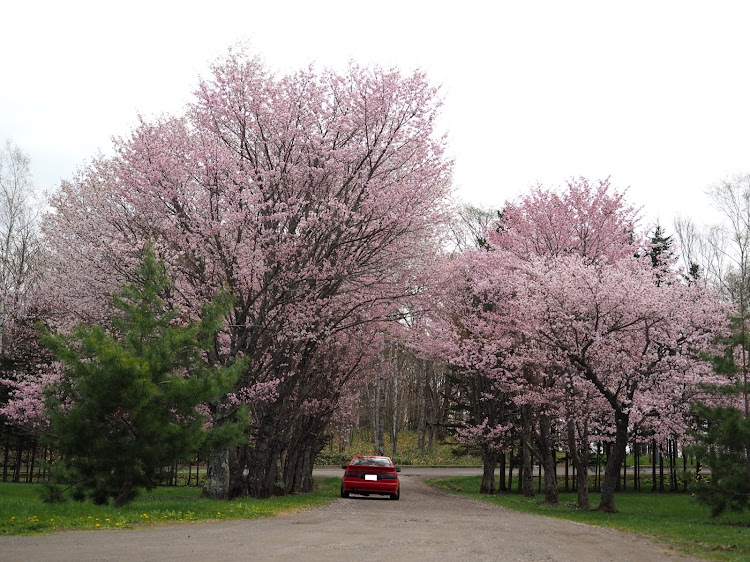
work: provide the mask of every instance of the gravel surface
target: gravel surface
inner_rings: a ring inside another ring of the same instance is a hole
[[[401,473],[401,500],[395,501],[374,496],[340,499],[327,506],[265,519],[168,524],[131,530],[73,531],[28,537],[0,537],[0,561],[73,560],[78,561],[111,560],[207,561],[220,560],[355,560],[364,556],[369,560],[439,560],[443,562],[465,560],[584,561],[636,561],[689,560],[646,537],[564,521],[517,513],[494,506],[450,495],[426,485],[423,478],[477,473],[477,469],[434,469],[409,467]],[[341,469],[316,470],[316,476],[341,476]]]

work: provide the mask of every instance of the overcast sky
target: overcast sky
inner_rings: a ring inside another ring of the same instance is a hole
[[[36,184],[51,190],[99,151],[109,153],[112,137],[129,133],[139,114],[179,113],[210,63],[236,41],[248,40],[269,66],[284,73],[313,63],[318,67],[344,67],[348,61],[425,70],[432,81],[441,85],[445,102],[442,125],[448,132],[458,194],[463,201],[496,208],[538,182],[553,188],[572,176],[611,177],[615,186],[628,189],[630,202],[643,208],[646,221],[670,226],[676,213],[705,223],[712,220],[706,186],[732,174],[750,171],[750,2],[633,1],[621,2],[592,1],[434,2],[381,0],[377,2],[252,0],[90,2],[25,0],[6,3],[1,10],[0,139],[10,138],[30,155]]]

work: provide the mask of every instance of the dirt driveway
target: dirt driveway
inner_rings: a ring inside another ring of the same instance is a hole
[[[99,560],[211,561],[218,560],[302,560],[307,561],[356,560],[365,556],[369,560],[438,560],[442,562],[475,560],[572,561],[659,561],[679,558],[648,538],[580,524],[521,514],[447,494],[426,485],[423,479],[453,474],[476,473],[476,469],[431,469],[405,468],[402,474],[402,495],[399,502],[376,497],[341,499],[327,506],[266,519],[171,524],[133,530],[73,531],[35,537],[0,537],[0,561]],[[315,474],[340,476],[342,470],[319,470]]]

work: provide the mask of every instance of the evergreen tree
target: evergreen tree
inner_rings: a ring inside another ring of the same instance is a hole
[[[79,500],[90,496],[95,503],[103,504],[113,497],[116,508],[131,500],[140,488],[151,489],[159,482],[162,468],[193,456],[207,438],[206,417],[200,410],[230,390],[243,365],[240,360],[230,367],[210,366],[207,358],[224,314],[231,304],[229,296],[222,294],[204,308],[201,321],[184,325],[179,322],[179,310],[168,309],[160,297],[170,286],[164,268],[149,250],[142,261],[139,282],[125,287],[112,301],[116,311],[110,332],[99,326],[78,326],[69,337],[46,334],[44,340],[65,368],[60,382],[49,389],[46,398],[56,450],[62,454],[62,462],[55,468],[53,483],[47,488],[46,500],[61,499],[62,482],[73,488],[73,496]],[[222,435],[209,436],[225,442],[240,437],[242,428],[236,424],[222,426]]]
[[[697,435],[697,443],[692,450],[711,470],[710,478],[700,479],[696,494],[699,502],[710,507],[713,516],[719,515],[727,509],[740,512],[750,507],[750,465],[747,446],[750,441],[750,421],[738,408],[724,407],[712,408],[701,405],[694,407],[701,421],[701,430]]]

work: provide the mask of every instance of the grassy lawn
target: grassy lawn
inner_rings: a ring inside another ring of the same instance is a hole
[[[432,484],[451,492],[519,511],[629,531],[657,537],[673,546],[680,551],[699,557],[718,560],[750,560],[750,514],[727,514],[715,519],[710,517],[708,509],[700,505],[688,494],[653,494],[649,492],[633,493],[621,493],[616,496],[617,514],[608,514],[596,511],[580,511],[575,506],[577,496],[573,493],[560,493],[560,506],[542,505],[543,496],[525,498],[518,494],[482,495],[478,493],[481,477],[476,476],[431,481]],[[600,495],[592,493],[590,498],[592,506],[597,507]]]
[[[295,495],[258,500],[247,498],[225,501],[200,498],[201,489],[194,487],[160,487],[149,493],[144,492],[132,502],[117,510],[111,506],[97,506],[89,501],[81,502],[68,501],[60,504],[46,504],[41,501],[36,484],[20,484],[0,483],[0,535],[17,535],[40,534],[63,529],[76,529],[131,528],[135,526],[166,522],[226,519],[248,519],[271,516],[283,511],[295,510],[326,503],[338,497],[340,478],[316,479],[316,489],[309,494]]]

